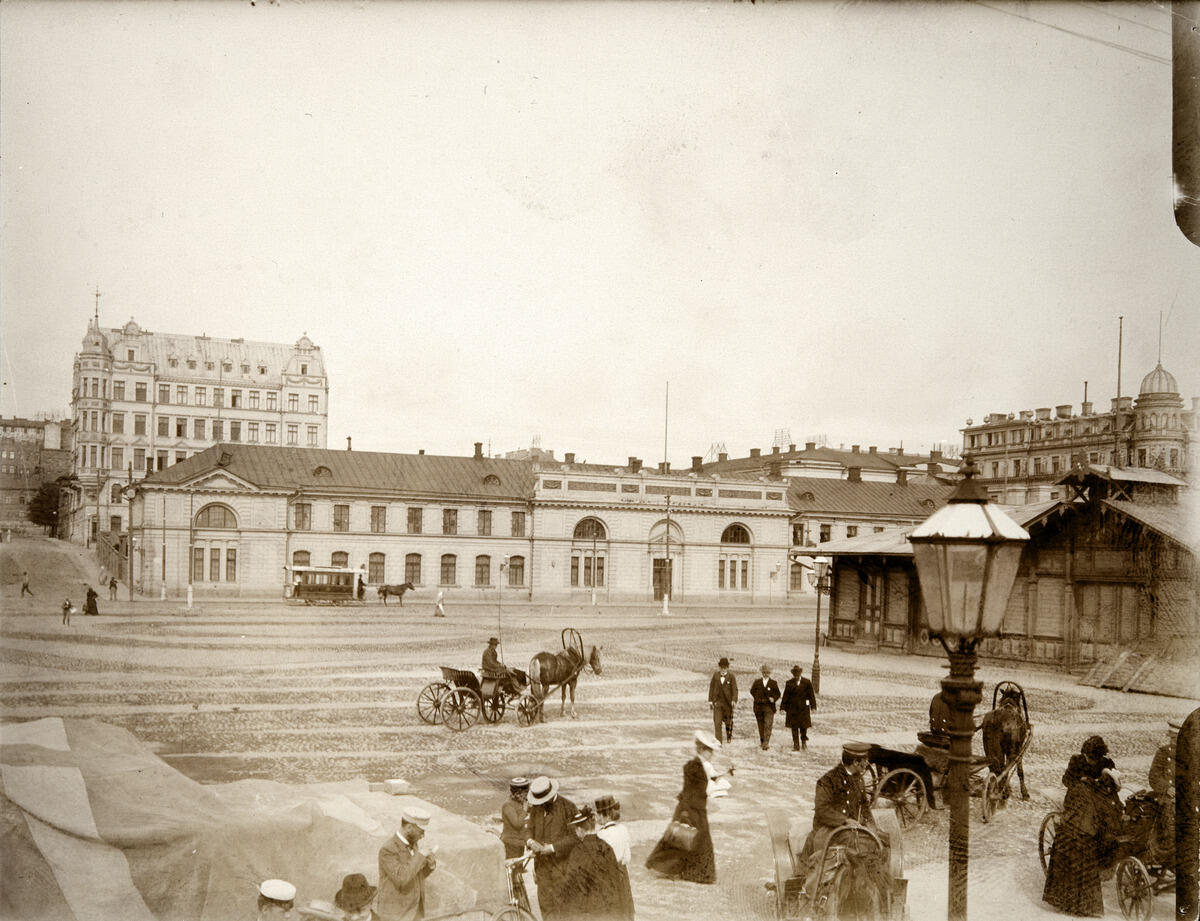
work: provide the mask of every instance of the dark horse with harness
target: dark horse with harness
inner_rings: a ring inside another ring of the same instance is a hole
[[[999,703],[983,717],[981,726],[984,751],[989,761],[989,770],[996,775],[1002,775],[1014,760],[1023,801],[1030,799],[1023,772],[1022,752],[1029,729],[1028,709],[1023,690],[1013,682],[1006,681],[997,686],[995,696],[999,696]],[[1004,796],[1008,795],[1007,774],[1004,779]]]
[[[397,597],[402,607],[404,592],[414,590],[414,585],[409,581],[399,585],[380,585],[377,589],[378,594],[386,607],[388,596]]]
[[[562,632],[564,648],[561,652],[540,652],[531,659],[528,671],[531,693],[537,704],[539,722],[544,722],[544,711],[543,702],[546,695],[556,687],[561,688],[562,696],[560,716],[565,714],[567,691],[570,690],[571,718],[577,718],[575,707],[575,688],[580,673],[587,667],[597,675],[602,673],[600,647],[592,646],[586,654],[579,633],[570,627]]]

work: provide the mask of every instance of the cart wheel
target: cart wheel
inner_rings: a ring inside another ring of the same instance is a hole
[[[919,774],[908,768],[900,768],[887,771],[879,778],[871,804],[873,808],[880,798],[889,800],[892,804],[902,828],[906,830],[916,823],[924,814],[928,804],[925,785]]]
[[[1044,873],[1048,873],[1048,869],[1053,845],[1059,825],[1063,816],[1062,811],[1055,811],[1047,814],[1043,819],[1039,830],[1038,845],[1039,856]]]
[[[473,689],[464,687],[456,687],[445,696],[441,703],[441,714],[444,725],[455,731],[462,731],[473,725],[479,720],[482,708],[481,698]]]
[[[863,783],[865,792],[867,796],[873,803],[875,796],[875,792],[878,780],[878,776],[874,765],[868,762],[866,767],[860,776]]]
[[[529,696],[523,696],[518,705],[518,723],[522,726],[529,726],[538,720],[541,708],[541,704]]]
[[[497,723],[502,719],[506,709],[506,702],[502,694],[497,693],[482,700],[482,714],[485,721],[489,723]]]
[[[515,905],[510,905],[492,914],[489,921],[537,921],[532,914],[519,906]]]
[[[1139,921],[1148,921],[1151,915],[1153,899],[1153,884],[1147,869],[1137,857],[1130,856],[1123,859],[1118,863],[1116,870],[1116,885],[1119,902],[1124,918]]]
[[[989,822],[1003,802],[1003,796],[1002,783],[997,775],[993,774],[989,770],[984,781],[981,793],[981,817],[983,822]]]
[[[436,724],[441,721],[440,708],[443,697],[450,690],[450,686],[444,682],[433,682],[425,686],[418,694],[416,705],[418,714],[421,720],[428,724]]]

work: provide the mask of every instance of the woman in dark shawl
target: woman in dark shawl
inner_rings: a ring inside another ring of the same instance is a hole
[[[693,848],[689,851],[661,839],[646,860],[646,867],[667,876],[693,882],[711,884],[716,882],[715,859],[707,815],[707,794],[709,778],[705,763],[711,760],[714,751],[718,744],[714,737],[702,731],[698,731],[694,734],[696,755],[685,764],[683,770],[683,785],[672,820],[694,826],[698,832]]]
[[[1077,916],[1103,917],[1104,912],[1101,886],[1103,870],[1109,866],[1114,855],[1114,836],[1120,824],[1119,800],[1114,808],[1115,793],[1120,783],[1107,767],[1096,780],[1086,776],[1077,778],[1068,788],[1064,802],[1064,814],[1054,840],[1042,899],[1062,912]]]
[[[562,910],[563,917],[572,921],[633,921],[634,915],[632,896],[627,876],[619,864],[613,848],[596,834],[595,815],[591,807],[584,805],[571,821],[579,840],[568,857],[556,901]]]
[[[85,615],[98,616],[98,608],[97,603],[98,595],[94,589],[89,585],[86,590]]]

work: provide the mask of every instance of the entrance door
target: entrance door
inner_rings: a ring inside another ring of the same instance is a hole
[[[655,558],[653,562],[653,580],[654,600],[658,601],[663,599],[664,595],[670,596],[672,581],[672,561],[664,558]]]
[[[880,572],[870,572],[868,579],[868,584],[864,599],[863,626],[864,635],[878,640],[880,636],[880,623],[882,615],[885,590],[884,574]]]

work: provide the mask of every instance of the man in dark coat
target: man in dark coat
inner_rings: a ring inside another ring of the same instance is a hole
[[[807,731],[811,726],[811,710],[815,710],[817,703],[811,682],[802,676],[802,668],[796,664],[791,671],[793,677],[786,682],[780,704],[786,715],[785,725],[791,729],[794,752],[807,748]]]
[[[805,889],[811,894],[814,890],[821,856],[834,830],[845,826],[863,826],[878,833],[861,775],[867,767],[870,748],[869,744],[860,742],[848,742],[843,745],[841,762],[821,777],[816,784],[814,802],[813,827],[805,842],[800,859],[809,863]],[[886,835],[880,835],[887,847]]]
[[[761,677],[755,680],[750,690],[753,701],[753,709],[758,728],[762,750],[768,750],[776,713],[776,704],[780,697],[780,691],[776,681],[771,678],[771,667],[765,664],[761,668]]]
[[[526,845],[535,855],[535,876],[539,904],[543,921],[558,921],[566,916],[565,907],[559,901],[569,857],[578,840],[571,823],[577,811],[573,803],[558,794],[558,782],[542,775],[531,782],[527,799],[529,806],[528,825],[530,838]]]
[[[733,713],[738,696],[737,678],[729,671],[729,659],[722,656],[718,663],[718,671],[711,677],[708,699],[713,716],[714,735],[719,743],[722,738],[727,742],[732,741]]]
[[[514,687],[511,670],[501,661],[498,650],[500,641],[498,637],[490,637],[481,658],[481,677],[485,679],[493,679],[499,682],[498,687],[501,691],[508,690],[520,690]]]

